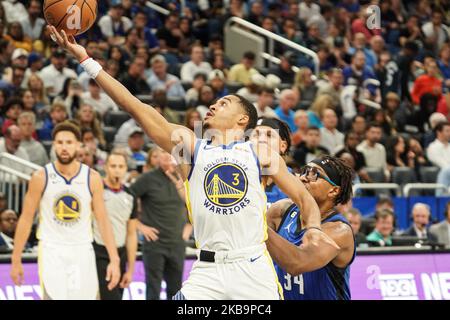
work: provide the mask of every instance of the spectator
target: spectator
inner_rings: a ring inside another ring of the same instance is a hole
[[[147,80],[148,85],[151,87],[152,91],[159,90],[165,90],[167,95],[172,98],[184,98],[185,94],[185,91],[183,87],[179,78],[174,75],[167,73],[167,66],[166,59],[161,55],[157,55],[152,58],[150,62],[152,70],[152,74]]]
[[[389,172],[387,167],[387,163],[386,152],[385,147],[378,142],[381,140],[382,130],[380,126],[374,123],[368,124],[366,135],[366,139],[357,146],[357,150],[361,152],[364,156],[367,167],[372,168],[378,168],[384,171],[386,181],[389,176]]]
[[[417,203],[413,206],[411,215],[413,220],[413,225],[401,235],[407,236],[411,236],[416,237],[423,239],[427,239],[433,243],[437,242],[437,238],[433,234],[428,231],[430,231],[428,226],[430,222],[431,214],[430,208],[427,204],[421,203]]]
[[[168,107],[168,103],[166,91],[164,90],[155,90],[153,93],[153,103],[154,107],[158,110],[160,114],[164,116],[165,119],[171,123],[173,123],[177,124],[181,121],[179,121],[179,116],[173,110]]]
[[[23,135],[20,128],[16,125],[12,125],[7,129],[3,138],[0,138],[0,154],[4,152],[27,161],[29,161],[29,157],[25,149],[20,146],[23,138]],[[24,170],[24,166],[14,161],[10,160],[6,158],[2,158],[0,161],[0,165],[3,165],[19,172],[30,173],[29,170]],[[0,178],[6,181],[9,179],[15,179],[8,175]]]
[[[437,62],[441,73],[443,77],[443,82],[444,87],[450,88],[450,43],[445,43],[442,47],[439,54],[439,59]]]
[[[159,45],[157,37],[153,33],[149,27],[148,28],[149,17],[146,12],[142,10],[138,10],[135,14],[133,19],[134,23],[134,28],[136,29],[139,39],[147,45],[149,53],[155,53],[159,51]]]
[[[11,60],[9,65],[12,66],[16,66],[25,69],[28,67],[28,60],[29,55],[28,51],[25,50],[21,48],[16,48],[12,53],[11,57],[10,55]],[[6,67],[3,74],[2,80],[6,81],[4,82],[12,83],[13,77],[13,68],[11,67]]]
[[[125,35],[132,27],[132,21],[128,18],[123,15],[123,8],[122,4],[119,0],[118,2],[113,2],[107,15],[102,16],[98,21],[98,26],[100,27],[103,37],[107,39],[108,43],[112,45],[119,45],[123,44]]]
[[[87,128],[91,129],[95,137],[98,141],[101,146],[105,146],[106,143],[103,132],[101,128],[101,124],[96,115],[96,113],[92,106],[88,104],[83,104],[80,108],[75,118],[75,120],[79,126],[81,130]]]
[[[117,111],[118,109],[117,105],[112,100],[109,96],[102,91],[94,79],[90,79],[89,82],[88,91],[81,94],[81,97],[84,103],[88,104],[93,106],[94,109],[100,116],[102,120],[106,112],[111,111]]]
[[[368,22],[367,18],[372,14],[370,10],[369,9],[368,11],[366,6],[361,6],[358,16],[360,16],[352,22],[351,25],[351,32],[354,34],[360,33],[360,32],[364,34],[365,38],[366,38],[370,41],[373,36],[376,35],[381,35],[381,30],[379,25],[378,27],[372,26],[369,30],[368,26],[370,25]]]
[[[438,105],[436,111],[437,112],[441,113],[443,115],[450,121],[450,92],[448,92],[444,95],[442,95],[438,103]]]
[[[356,50],[352,58],[352,64],[349,66],[344,68],[343,72],[344,78],[344,85],[354,85],[362,90],[368,90],[365,93],[366,98],[376,97],[377,93],[377,87],[369,81],[377,80],[375,75],[371,69],[366,66],[366,60],[364,52],[360,50]]]
[[[429,62],[429,63],[425,65],[426,74],[421,75],[414,81],[414,85],[411,92],[411,96],[414,103],[418,105],[421,101],[421,99],[424,95],[428,93],[433,95],[439,98],[441,96],[442,88],[442,81],[438,77],[439,68],[434,60]]]
[[[93,169],[95,169],[95,155],[94,155],[89,147],[84,145],[81,145],[79,149],[77,151],[77,160],[86,165],[90,168]]]
[[[320,129],[316,127],[309,127],[307,130],[306,135],[303,140],[298,147],[294,150],[293,157],[296,162],[299,166],[303,166],[320,156],[325,154],[329,154],[328,150],[321,146],[320,147],[320,142],[321,138]]]
[[[375,230],[369,234],[366,238],[370,245],[379,246],[392,246],[392,233],[394,230],[394,214],[391,210],[387,209],[378,210],[375,215],[376,222],[375,223]]]
[[[159,167],[159,160],[161,155],[163,151],[160,147],[156,146],[154,146],[148,151],[146,164],[145,164],[143,172],[145,173]]]
[[[403,137],[401,136],[393,136],[388,138],[386,145],[387,161],[388,168],[390,172],[396,167],[408,167],[414,170],[415,166],[415,155],[413,151],[408,150],[407,146]]]
[[[22,67],[18,65],[14,65],[11,69],[12,69],[12,75],[11,80],[0,80],[0,89],[6,89],[8,92],[9,96],[18,96],[20,95],[21,85],[24,79],[26,68]]]
[[[67,119],[67,114],[66,107],[63,103],[56,102],[52,104],[49,115],[45,120],[41,128],[37,130],[38,132],[38,136],[40,141],[52,141],[52,132],[55,126],[60,123]]]
[[[250,10],[246,20],[252,23],[257,25],[261,25],[264,11],[264,6],[262,2],[263,1],[256,0],[251,3]]]
[[[440,122],[435,128],[436,139],[429,145],[426,152],[428,158],[432,164],[439,167],[443,169],[450,166],[450,144],[449,146],[450,138],[450,122]]]
[[[296,58],[295,54],[291,51],[286,51],[280,58],[280,64],[270,70],[270,73],[275,75],[279,77],[280,78],[282,83],[285,83],[290,84],[294,82],[294,78],[296,78],[296,73],[292,70],[292,66],[296,65]]]
[[[21,141],[20,147],[25,150],[28,156],[30,161],[40,166],[45,166],[49,161],[48,157],[47,152],[41,143],[37,141],[33,138],[33,134],[35,134],[35,128],[36,118],[33,112],[23,112],[18,119],[18,126],[23,134],[23,138]]]
[[[384,109],[378,109],[373,113],[372,118],[371,116],[373,122],[379,125],[382,129],[382,140],[384,144],[386,137],[388,137],[396,133],[396,129],[392,128],[390,122],[388,122],[386,115],[386,113]]]
[[[332,109],[325,109],[323,113],[321,118],[323,125],[321,129],[321,145],[327,149],[332,155],[336,152],[338,148],[341,148],[344,144],[344,136],[341,132],[336,129],[337,128],[338,120],[335,111]]]
[[[190,225],[186,225],[186,220],[183,216],[185,209],[184,201],[180,197],[179,192],[168,176],[169,172],[173,172],[174,166],[172,157],[167,153],[163,153],[160,157],[159,168],[152,170],[141,175],[131,188],[135,195],[141,199],[142,207],[137,229],[144,234],[145,240],[143,246],[143,258],[146,276],[146,296],[148,300],[159,300],[162,280],[167,282],[167,296],[172,297],[181,287],[185,250],[185,242],[189,237],[192,230]]]
[[[6,103],[3,109],[6,117],[3,123],[2,130],[2,134],[6,136],[6,131],[10,126],[15,125],[17,124],[17,120],[20,114],[22,113],[23,109],[23,104],[21,100],[16,98],[13,98],[6,102]]]
[[[28,112],[36,113],[36,109],[35,107],[36,105],[35,100],[30,90],[24,90],[21,95],[22,103],[24,108],[23,111],[25,112],[29,111]],[[37,138],[37,134],[36,136],[34,132],[32,137]]]
[[[94,157],[94,168],[98,171],[100,171],[103,167],[106,162],[108,154],[108,153],[104,151],[99,148],[99,142],[97,138],[96,138],[92,129],[88,128],[83,128],[81,132],[81,140],[82,144],[88,148],[89,148],[90,152]]]
[[[13,242],[16,229],[17,225],[18,218],[17,214],[14,210],[8,209],[0,212],[0,247],[5,246],[8,250],[12,250],[14,246]]]
[[[316,52],[318,52],[321,47],[326,45],[325,41],[321,36],[319,24],[315,21],[311,20],[307,22],[307,32],[306,36],[304,40],[304,45],[312,50]]]
[[[359,245],[362,244],[366,243],[366,235],[361,232],[360,231],[362,221],[362,217],[360,212],[357,208],[352,208],[348,210],[347,216],[348,220],[352,228],[356,243],[357,246],[361,246]]]
[[[425,37],[420,27],[420,22],[418,16],[412,13],[408,18],[404,27],[400,29],[400,32],[398,41],[400,46],[403,47],[408,42],[414,42],[421,45],[423,44]]]
[[[276,114],[272,108],[274,101],[274,92],[271,88],[263,87],[259,93],[258,98],[254,105],[257,111],[258,117],[259,118],[278,118],[277,114]]]
[[[426,38],[426,44],[433,48],[434,53],[437,53],[441,48],[443,44],[449,40],[450,36],[450,31],[446,25],[442,23],[443,21],[443,15],[441,11],[437,8],[433,10],[432,15],[431,21],[428,22],[422,25],[422,30]]]
[[[41,78],[36,74],[31,74],[29,78],[27,83],[27,87],[31,92],[35,100],[36,104],[36,109],[42,111],[45,107],[49,106],[49,102],[44,86],[44,84]]]
[[[200,114],[195,108],[191,108],[186,111],[184,126],[188,128],[194,132],[194,133],[201,132],[202,126],[202,119]],[[201,137],[201,133],[200,135],[199,139]]]
[[[52,102],[57,102],[64,103],[66,107],[67,115],[68,113],[68,118],[73,118],[79,110],[83,102],[81,97],[83,90],[81,85],[76,78],[66,78],[61,94],[56,97]]]
[[[441,222],[437,224],[431,226],[429,230],[430,234],[434,235],[437,240],[438,243],[443,244],[447,247],[449,247],[450,245],[450,202],[447,202],[444,215],[445,219]]]
[[[319,88],[315,96],[320,96],[325,94],[329,95],[332,99],[335,109],[340,107],[340,99],[342,91],[342,86],[344,78],[343,77],[342,70],[337,68],[332,68],[328,74],[328,82]],[[305,98],[301,95],[302,100]]]
[[[291,89],[284,89],[280,94],[279,102],[279,106],[275,110],[277,117],[288,124],[289,128],[291,132],[295,132],[296,130],[294,118],[295,113],[292,109],[297,105],[298,99],[296,93]]]
[[[135,170],[140,173],[143,173],[143,168],[146,162],[147,153],[144,152],[143,148],[145,144],[144,135],[143,130],[137,127],[130,131],[128,139],[128,145],[126,149],[126,153],[128,157],[128,166],[129,170]]]
[[[420,143],[417,139],[413,138],[410,138],[408,142],[408,147],[410,151],[414,153],[415,157],[415,168],[417,172],[422,166],[430,166],[431,164],[427,158],[423,149]]]
[[[215,99],[213,89],[208,85],[204,85],[200,90],[199,94],[199,98],[196,109],[201,115],[201,118],[204,119],[206,115],[206,114],[209,110],[209,107]]]
[[[31,38],[32,41],[37,40],[41,36],[42,30],[46,23],[44,19],[40,17],[42,9],[42,4],[40,0],[31,0],[28,4],[28,12],[27,16],[20,20],[23,30],[24,34]]]
[[[176,53],[178,49],[178,46],[182,39],[182,35],[181,31],[179,27],[179,22],[178,15],[174,12],[169,14],[166,18],[164,23],[164,27],[161,28],[157,31],[156,36],[158,38],[161,52],[165,52]]]
[[[199,73],[195,75],[192,83],[192,87],[187,91],[185,97],[185,101],[186,105],[191,106],[196,105],[197,102],[199,98],[199,92],[200,88],[206,84],[206,77],[203,73]]]
[[[306,136],[309,125],[309,121],[308,114],[305,110],[297,110],[294,115],[294,120],[297,130],[298,131],[293,132],[291,136],[292,145],[297,146],[303,141],[305,136]]]
[[[228,87],[227,89],[225,81],[226,79],[224,74],[220,69],[215,69],[209,73],[208,78],[208,83],[214,91],[215,97],[216,98],[218,99],[223,97],[229,94]]]
[[[323,127],[321,120],[323,113],[326,109],[332,109],[333,107],[333,100],[331,96],[327,95],[318,95],[312,105],[308,113],[309,120],[310,126],[315,126],[319,128]]]
[[[377,63],[377,57],[373,50],[367,48],[366,37],[363,32],[360,32],[353,35],[353,47],[349,48],[349,54],[353,56],[354,54],[355,56],[356,51],[360,50],[364,52],[365,58],[365,66],[371,69],[375,68],[374,67]],[[377,37],[378,40],[380,36],[374,36],[372,39],[376,38]],[[373,40],[370,40],[371,44]]]
[[[355,132],[360,142],[362,142],[364,140],[366,132],[367,126],[366,119],[361,115],[355,115],[352,120],[351,125],[351,131]]]
[[[318,91],[318,87],[316,86],[312,77],[312,73],[310,69],[306,67],[301,67],[297,72],[295,78],[294,89],[298,90],[301,101],[302,106],[310,107],[316,97]]]
[[[148,95],[151,91],[151,87],[153,90],[153,85],[145,80],[144,74],[146,65],[146,63],[144,59],[140,57],[135,57],[131,63],[128,68],[128,72],[122,77],[121,81],[124,86],[134,95]]]
[[[251,75],[258,73],[258,71],[254,68],[255,58],[256,58],[254,53],[250,51],[244,52],[244,54],[240,64],[237,64],[232,67],[231,68],[228,75],[228,81],[233,82],[237,82],[245,85],[250,82]]]
[[[242,88],[237,91],[237,94],[243,97],[248,100],[252,103],[254,103],[258,100],[259,93],[264,86],[266,81],[266,78],[262,75],[258,73],[254,74],[250,77],[250,82],[249,82]]]
[[[21,1],[15,0],[10,0],[6,1],[2,1],[1,5],[0,6],[2,5],[5,13],[5,17],[7,17],[7,21],[11,23],[12,22],[20,21],[22,18],[27,16],[27,11],[25,7]]]
[[[366,164],[364,155],[356,149],[359,143],[361,142],[357,134],[353,131],[350,131],[345,134],[344,141],[344,147],[336,153],[336,157],[340,157],[343,153],[348,153],[352,156],[354,163],[354,169],[360,178],[366,182],[373,182],[370,178],[364,168]]]
[[[401,132],[402,128],[399,124],[403,122],[402,115],[402,109],[400,105],[400,97],[396,93],[392,92],[388,92],[385,96],[385,102],[384,106],[385,114],[385,120],[389,126],[395,132]]]
[[[13,22],[9,23],[7,28],[7,32],[3,37],[7,40],[13,43],[13,44],[16,48],[20,48],[30,52],[32,51],[32,43],[31,38],[24,34],[23,29],[21,23],[17,21],[18,22]]]
[[[192,45],[191,51],[190,60],[183,64],[180,73],[182,81],[192,82],[194,77],[198,73],[202,73],[208,75],[212,70],[211,65],[207,62],[204,61],[204,56],[203,47],[200,45]]]
[[[378,62],[374,68],[376,77],[380,82],[380,88],[381,94],[384,98],[388,92],[395,93],[399,91],[399,71],[397,63],[393,60],[390,53],[386,50],[381,53],[378,57]]]
[[[43,80],[45,89],[47,93],[50,97],[55,97],[61,93],[65,82],[67,78],[71,78],[76,79],[77,77],[76,73],[73,70],[66,67],[67,63],[67,59],[65,51],[59,48],[52,53],[51,60],[51,64],[40,71],[39,76]]]

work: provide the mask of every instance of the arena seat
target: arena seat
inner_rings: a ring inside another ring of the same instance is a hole
[[[394,167],[392,171],[392,176],[391,174],[392,182],[396,183],[402,186],[408,183],[412,183],[417,182],[417,178],[414,169],[413,169],[409,167]]]
[[[235,93],[240,89],[244,87],[245,86],[241,83],[235,82],[228,82],[226,85],[230,94]]]
[[[435,166],[432,166],[428,167],[421,167],[419,170],[421,182],[428,183],[436,183],[438,174],[439,174],[440,168]]]
[[[170,108],[176,111],[184,111],[186,110],[186,106],[184,98],[168,98],[167,103],[169,108]]]
[[[104,118],[104,122],[105,126],[108,126],[118,128],[125,122],[130,119],[130,115],[127,113],[123,111],[109,111],[105,114]]]
[[[104,135],[107,145],[106,147],[107,151],[110,151],[112,149],[112,145],[114,141],[116,133],[117,133],[117,127],[108,126],[104,126],[106,127],[103,127],[103,131]]]

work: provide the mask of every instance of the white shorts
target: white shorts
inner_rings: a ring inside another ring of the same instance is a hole
[[[38,257],[39,275],[44,299],[61,300],[93,300],[98,299],[98,281],[94,251],[92,244],[74,245],[64,245],[52,244],[41,241],[39,245],[39,253]]]
[[[188,278],[183,284],[181,291],[185,299],[190,300],[278,300],[283,299],[282,289],[278,281],[277,275],[271,258],[264,245],[261,250],[253,251],[253,254],[246,254],[244,259],[233,259],[227,260],[226,258],[219,262],[206,262],[198,260],[195,262]]]

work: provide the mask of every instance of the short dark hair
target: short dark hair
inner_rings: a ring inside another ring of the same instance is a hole
[[[249,117],[249,120],[245,130],[246,131],[250,129],[254,129],[255,128],[257,123],[258,117],[256,109],[252,103],[245,98],[240,95],[236,94],[230,94],[233,96],[237,97],[241,106]]]
[[[18,98],[13,97],[6,101],[6,102],[3,108],[3,111],[6,115],[6,113],[11,107],[15,105],[19,105],[23,110],[24,108],[23,101]]]
[[[366,130],[368,131],[369,130],[372,128],[377,128],[382,129],[381,125],[375,122],[370,122],[367,126]]]
[[[53,129],[52,134],[52,140],[54,140],[57,134],[64,131],[71,132],[76,136],[77,141],[81,142],[81,132],[79,127],[72,122],[68,121],[63,121],[65,122],[60,123]]]
[[[375,214],[375,220],[378,221],[378,220],[387,218],[388,216],[392,216],[393,220],[395,220],[395,216],[393,212],[394,211],[392,211],[388,209],[380,209],[382,210],[377,210]]]
[[[256,57],[254,52],[250,51],[248,51],[244,53],[243,56],[245,58],[251,60],[255,60]]]
[[[446,121],[441,121],[443,122],[440,122],[436,125],[435,130],[435,134],[439,133],[437,132],[441,132],[443,131],[445,126],[449,126],[450,124],[450,122]]]
[[[389,204],[391,206],[393,206],[393,202],[391,198],[387,196],[380,196],[378,200],[376,205]]]
[[[339,174],[340,178],[340,184],[339,182],[340,191],[334,200],[335,205],[340,204],[344,204],[348,203],[351,199],[353,195],[353,188],[354,170],[349,166],[342,160],[336,157],[327,155],[323,155],[318,158],[322,161],[326,161],[328,165],[333,167],[335,171]]]

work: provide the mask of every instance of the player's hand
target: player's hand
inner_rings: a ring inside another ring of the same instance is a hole
[[[120,288],[128,288],[129,284],[132,282],[133,276],[132,272],[129,269],[122,277],[122,279],[120,283]]]
[[[24,280],[24,274],[23,267],[21,262],[13,262],[11,268],[10,275],[14,283],[14,284],[19,286],[23,284]]]
[[[84,47],[78,44],[75,39],[73,35],[67,35],[63,29],[59,33],[54,26],[48,25],[47,27],[53,40],[62,48],[72,54],[79,61],[87,57],[88,55]]]
[[[119,260],[115,261],[110,261],[110,262],[107,267],[106,280],[107,281],[109,282],[107,287],[110,291],[115,288],[118,284],[120,280],[120,273],[121,275],[119,264]]]
[[[158,236],[159,232],[160,231],[155,228],[151,227],[141,224],[138,227],[138,229],[144,236],[147,241],[156,241],[160,238]]]

